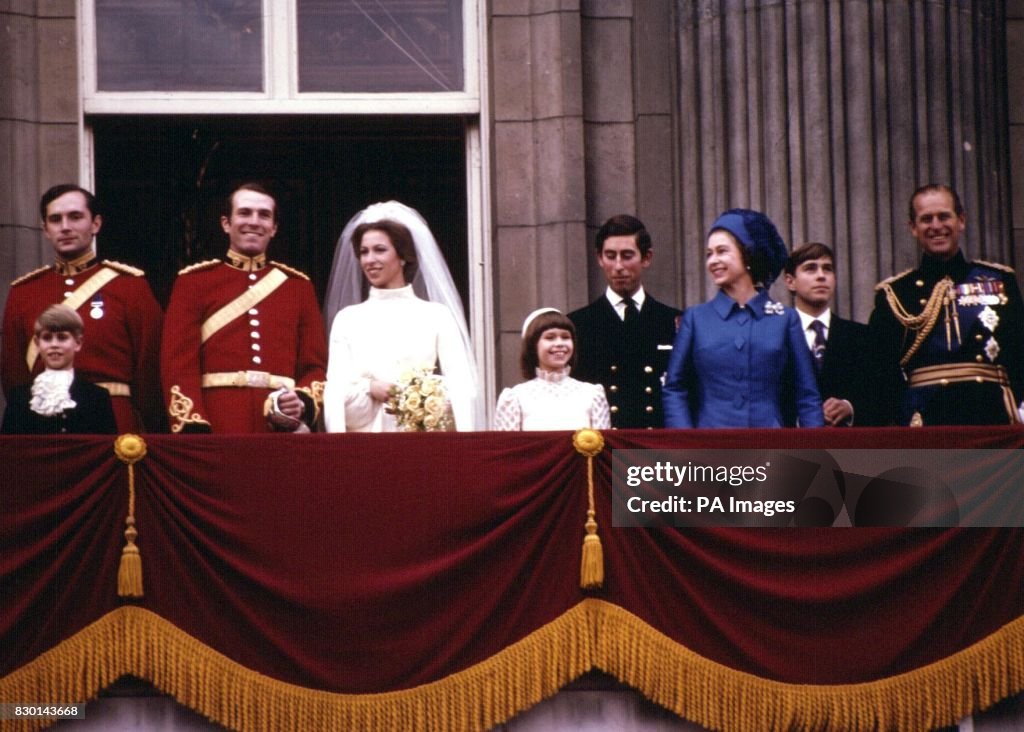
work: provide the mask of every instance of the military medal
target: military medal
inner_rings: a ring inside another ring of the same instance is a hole
[[[983,311],[979,314],[979,320],[990,332],[994,332],[999,323],[999,317],[996,312],[986,305]]]
[[[964,283],[956,286],[957,297],[957,304],[961,306],[996,305],[1004,305],[1009,301],[1005,294],[1003,282],[999,280],[981,280],[976,282]]]
[[[991,336],[986,343],[984,349],[986,355],[990,361],[994,362],[1000,351],[999,343]]]
[[[95,320],[98,320],[102,318],[104,314],[104,301],[101,294],[97,294],[90,303],[91,308],[90,311],[90,317]]]

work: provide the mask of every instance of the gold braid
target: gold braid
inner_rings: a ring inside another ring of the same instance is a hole
[[[900,360],[901,367],[906,365],[930,334],[934,327],[941,309],[948,296],[953,284],[952,279],[948,276],[936,283],[927,302],[919,315],[915,316],[908,313],[901,303],[890,285],[886,284],[883,288],[890,307],[895,317],[906,329],[917,331],[914,342]]]

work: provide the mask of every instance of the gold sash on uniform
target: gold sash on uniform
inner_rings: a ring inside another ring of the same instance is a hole
[[[119,272],[107,267],[101,267],[99,271],[94,274],[84,282],[61,303],[76,311],[83,304],[87,301],[106,284],[119,276]],[[26,361],[29,371],[32,371],[38,357],[38,349],[33,338],[29,344],[26,354]]]
[[[274,269],[256,285],[249,289],[209,317],[201,326],[201,342],[203,343],[222,328],[243,314],[268,296],[288,279],[287,275],[279,269]]]

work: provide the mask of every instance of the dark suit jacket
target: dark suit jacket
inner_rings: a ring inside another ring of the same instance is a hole
[[[624,322],[604,295],[585,307],[568,314],[576,329],[578,364],[572,375],[579,379],[604,385],[610,407],[612,426],[618,428],[664,427],[660,379],[666,370],[680,311],[660,303],[647,293],[639,317],[639,342],[633,349],[627,345]]]
[[[31,398],[31,385],[23,385],[12,388],[0,431],[4,434],[34,434],[39,435],[68,433],[103,434],[117,434],[117,426],[109,393],[103,388],[76,377],[72,382],[69,390],[71,397],[76,403],[76,407],[65,411],[59,415],[48,417],[37,414],[29,406]]]
[[[840,318],[833,312],[831,318],[822,370],[817,379],[822,402],[831,397],[848,400],[854,408],[854,426],[869,426],[877,423],[877,411],[872,393],[871,378],[873,366],[867,325]],[[789,425],[795,425],[795,416],[790,409],[785,421]],[[790,404],[793,400],[785,400],[783,404]]]
[[[854,426],[864,426],[875,424],[876,413],[870,380],[871,375],[870,346],[867,326],[861,323],[839,318],[833,312],[830,326],[822,372],[819,378],[819,389],[823,400],[833,397],[849,400],[854,408]]]

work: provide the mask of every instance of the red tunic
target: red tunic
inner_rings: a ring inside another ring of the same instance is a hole
[[[251,273],[215,260],[182,270],[175,282],[167,310],[161,356],[163,384],[173,430],[191,431],[191,427],[208,425],[214,433],[248,433],[272,431],[264,415],[264,406],[271,387],[200,387],[203,374],[259,371],[294,379],[296,390],[304,392],[319,406],[325,374],[327,349],[324,327],[312,285],[303,274],[273,262]],[[289,277],[269,295],[201,342],[201,326],[207,319],[277,269]]]
[[[90,382],[117,382],[129,385],[131,397],[111,396],[119,432],[165,431],[166,427],[159,381],[159,351],[161,335],[162,312],[140,270],[116,263],[105,261],[91,264],[74,274],[62,275],[52,265],[29,274],[11,284],[4,310],[0,378],[6,396],[14,386],[31,383],[35,375],[43,370],[42,358],[37,358],[31,371],[26,361],[26,353],[33,338],[35,320],[50,305],[63,302],[67,296],[100,270],[107,269],[118,274],[76,310],[84,322],[83,348],[74,358],[75,376]]]

